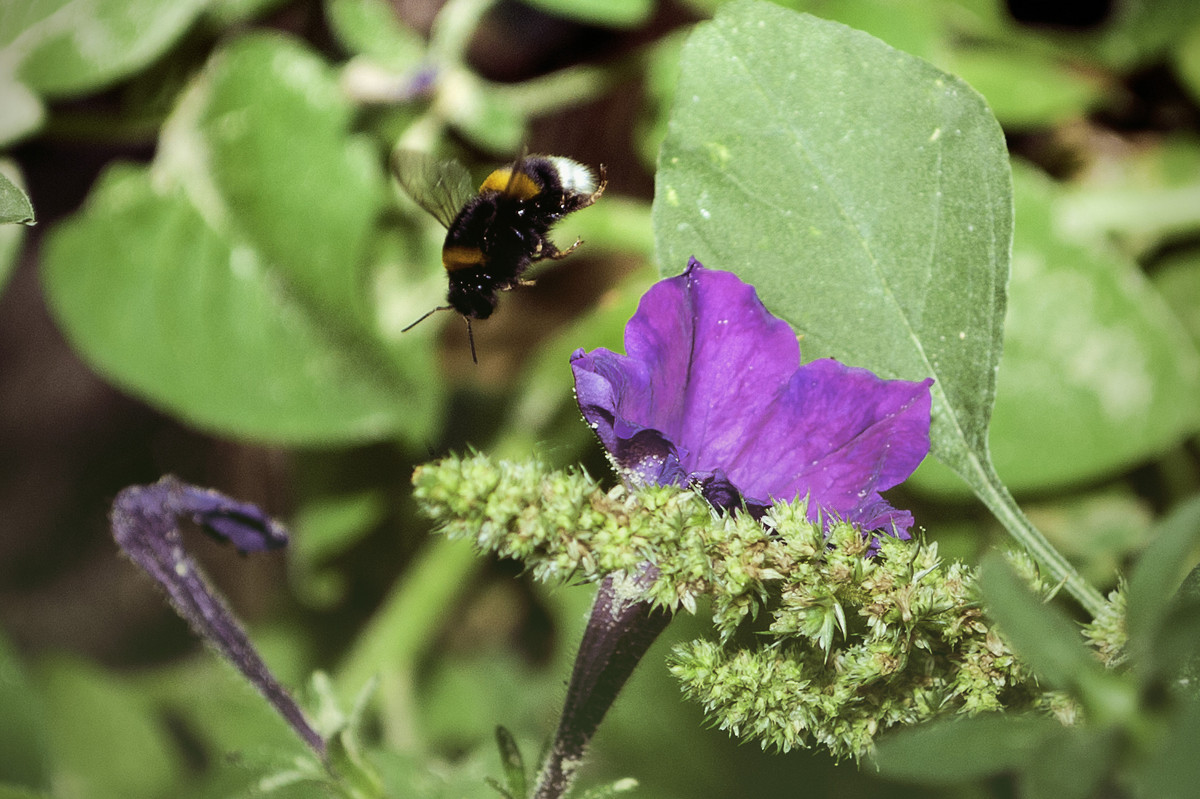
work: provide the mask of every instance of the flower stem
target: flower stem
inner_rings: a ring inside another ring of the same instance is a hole
[[[589,744],[600,723],[639,661],[671,619],[669,614],[644,600],[636,599],[655,578],[657,570],[646,564],[637,575],[613,574],[604,579],[598,592],[577,656],[555,739],[542,769],[533,795],[533,799],[560,799],[569,790]]]

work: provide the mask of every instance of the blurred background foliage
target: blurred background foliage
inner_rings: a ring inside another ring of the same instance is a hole
[[[575,347],[615,347],[644,287],[683,264],[656,264],[650,222],[657,148],[665,134],[683,36],[720,4],[703,0],[530,0],[519,2],[357,0],[8,0],[0,14],[0,172],[30,194],[38,225],[0,225],[0,797],[236,796],[293,761],[301,745],[251,690],[196,642],[147,581],[114,553],[105,512],[119,488],[170,473],[261,504],[289,522],[294,542],[287,557],[242,561],[197,538],[202,558],[285,683],[303,687],[314,668],[327,670],[346,704],[380,671],[373,735],[383,771],[417,795],[489,796],[482,777],[499,774],[491,730],[504,723],[531,754],[552,731],[591,588],[542,589],[521,578],[513,564],[481,562],[462,546],[430,538],[407,497],[414,463],[465,447],[606,469],[573,404],[567,358]],[[984,95],[1004,128],[1014,161],[1016,232],[1005,346],[990,441],[998,470],[1038,525],[1102,588],[1145,546],[1152,523],[1200,484],[1200,6],[1190,0],[1114,0],[1067,4],[988,0],[818,0],[782,4],[854,26],[964,78]],[[441,229],[393,187],[387,155],[400,140],[455,154],[478,176],[526,147],[608,167],[605,199],[561,224],[561,239],[585,238],[580,251],[503,298],[497,315],[474,328],[481,363],[472,365],[462,323],[445,313],[402,335],[398,331],[442,300]],[[637,776],[644,796],[826,795],[887,798],[919,794],[814,752],[769,757],[707,728],[655,656],[698,625],[681,617],[657,645],[602,729],[584,782]],[[1003,534],[950,472],[930,463],[894,498],[952,555],[973,560]],[[947,787],[945,796],[1002,796],[1006,784]]]

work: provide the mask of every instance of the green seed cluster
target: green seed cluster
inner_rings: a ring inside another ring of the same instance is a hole
[[[942,564],[935,545],[881,536],[873,541],[851,524],[834,523],[828,532],[807,520],[805,502],[775,505],[760,522],[743,513],[719,514],[695,491],[668,486],[605,490],[581,471],[555,471],[537,462],[499,462],[478,455],[426,464],[414,473],[415,497],[448,537],[471,539],[480,550],[522,560],[539,581],[598,580],[609,574],[651,564],[658,572],[645,597],[665,608],[695,612],[698,598],[707,596],[718,637],[677,646],[669,665],[688,696],[701,703],[717,726],[780,751],[820,743],[839,756],[859,757],[868,750],[875,735],[894,724],[918,722],[943,713],[1029,707],[1046,701],[1029,682],[1007,645],[992,631],[981,614],[972,571],[960,563]]]

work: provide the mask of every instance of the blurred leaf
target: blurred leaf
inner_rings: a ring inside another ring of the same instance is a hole
[[[991,446],[996,467],[1012,490],[1048,488],[1096,478],[1159,454],[1200,427],[1200,353],[1135,264],[1100,246],[1084,246],[1063,235],[1058,219],[1057,191],[1051,181],[1028,167],[1014,164],[1014,183],[1017,193],[1017,226],[1004,353],[991,429]],[[917,484],[952,491],[955,485],[926,471]]]
[[[942,65],[961,77],[985,97],[990,108],[1005,128],[1047,127],[1083,117],[1108,96],[1111,88],[1094,75],[1065,63],[1053,54],[1034,51],[1016,52],[1011,48],[995,49],[974,47],[960,49],[951,58],[942,60]]]
[[[337,86],[336,74],[317,56],[289,38],[273,35],[253,35],[239,38],[213,58],[164,129],[154,177],[180,182],[203,216],[218,229],[229,229],[253,242],[260,254],[286,271],[289,285],[307,303],[351,324],[364,322],[363,260],[382,204],[383,173],[367,142],[347,135],[353,111]]]
[[[0,224],[9,223],[30,224],[34,223],[34,210],[26,194],[8,177],[0,170]]]
[[[1176,135],[1115,145],[1111,142],[1098,141],[1091,144],[1093,160],[1086,171],[1071,183],[1055,186],[1052,208],[1057,234],[1063,239],[1094,247],[1106,239],[1114,239],[1124,252],[1132,256],[1154,253],[1166,239],[1185,237],[1200,232],[1200,140],[1190,135]]]
[[[1047,686],[1063,689],[1077,688],[1085,692],[1104,677],[1103,667],[1094,659],[1085,646],[1078,628],[1056,607],[1038,599],[998,554],[986,556],[980,565],[979,578],[987,612],[996,622],[1002,635]]]
[[[4,13],[0,15],[0,61],[17,75],[20,82],[39,94],[48,97],[78,95],[104,87],[143,68],[167,50],[189,26],[204,6],[204,0],[6,0]]]
[[[0,146],[6,146],[37,130],[44,120],[45,110],[38,96],[25,86],[15,80],[14,76],[0,73],[0,108],[4,109],[4,113],[0,115]]]
[[[1110,770],[1117,762],[1119,738],[1111,729],[1096,729],[1088,727],[1059,728],[1042,740],[1034,753],[1022,764],[1022,799],[1083,799],[1103,795],[1098,790],[1108,776]]]
[[[50,794],[37,791],[19,786],[0,784],[0,799],[56,799]]]
[[[263,261],[253,248],[228,241],[209,225],[180,192],[157,193],[144,170],[120,167],[109,170],[97,185],[84,211],[55,230],[44,249],[43,276],[48,301],[74,347],[111,380],[200,426],[232,434],[277,441],[314,443],[380,437],[398,429],[414,434],[429,422],[428,393],[404,383],[365,346],[337,338],[323,319],[286,292],[279,269]]]
[[[1126,563],[1145,546],[1150,537],[1153,514],[1149,504],[1130,491],[1108,487],[1079,494],[1058,495],[1024,506],[1029,517],[1056,547],[1073,562],[1078,564],[1085,576],[1098,585],[1111,585]]]
[[[660,148],[667,134],[669,118],[679,76],[679,64],[681,49],[686,38],[687,29],[681,29],[665,36],[656,42],[650,52],[643,80],[642,89],[644,97],[634,140],[639,155],[646,168],[653,171]]]
[[[62,799],[133,799],[168,795],[175,778],[183,764],[170,743],[170,736],[145,696],[82,661],[59,659],[43,664],[38,677],[46,702],[46,719],[55,766],[54,785],[70,787]]]
[[[987,449],[987,433],[1001,348],[1011,228],[1011,181],[1003,136],[981,98],[961,81],[860,32],[761,3],[735,2],[722,6],[713,23],[699,25],[685,47],[673,118],[661,154],[653,214],[662,271],[680,272],[692,254],[712,268],[733,270],[753,285],[770,310],[788,320],[802,336],[805,359],[830,356],[890,378],[919,379],[934,376],[932,454],[960,474],[994,510],[1011,521],[1019,515],[993,473]]]
[[[496,153],[514,153],[525,143],[528,131],[527,120],[518,106],[485,85],[481,84],[466,92],[462,102],[455,102],[450,109],[452,115],[450,120],[460,133],[476,146],[485,151]],[[462,89],[467,89],[465,82]]]
[[[1149,546],[1137,561],[1129,577],[1127,596],[1126,626],[1130,637],[1130,646],[1135,660],[1153,675],[1160,660],[1155,650],[1163,621],[1169,609],[1168,601],[1177,588],[1186,570],[1195,563],[1188,558],[1200,539],[1200,496],[1177,507],[1156,526]]]
[[[886,0],[775,0],[779,5],[840,23],[867,33],[906,53],[933,61],[941,48],[939,40],[944,37],[945,14],[943,6],[939,3],[902,4]]]
[[[1196,346],[1200,348],[1200,249],[1193,248],[1168,255],[1159,262],[1151,276],[1151,282],[1189,333]]]
[[[1200,565],[1191,570],[1169,604],[1167,614],[1154,647],[1154,658],[1161,671],[1170,677],[1173,687],[1186,698],[1194,701],[1200,699]]]
[[[1194,103],[1200,103],[1200,23],[1194,23],[1183,37],[1178,41],[1174,55],[1175,70],[1181,82],[1190,94]]]
[[[320,59],[281,35],[253,35],[238,40],[215,56],[189,88],[167,124],[150,174],[129,169],[113,171],[94,191],[86,210],[53,232],[43,263],[49,300],[74,345],[113,381],[198,424],[226,433],[289,443],[325,443],[425,434],[440,412],[431,354],[419,336],[401,339],[393,346],[381,340],[367,284],[367,265],[375,253],[375,224],[382,207],[383,174],[366,142],[347,135],[353,112],[339,93],[333,72]]]
[[[260,18],[271,11],[285,4],[290,0],[207,0],[205,7],[206,14],[219,27],[234,27]]]
[[[396,8],[384,0],[326,0],[326,15],[332,32],[347,51],[354,54],[367,56],[384,66],[396,69],[406,69],[414,66],[424,57],[425,41],[420,35],[403,24],[397,14]]]
[[[0,783],[14,783],[32,788],[49,787],[51,775],[51,756],[48,748],[49,732],[43,704],[15,650],[6,638],[0,636],[0,707],[3,711],[0,715]]]
[[[539,9],[553,15],[569,18],[585,24],[592,24],[614,28],[630,28],[638,26],[647,21],[654,9],[655,0],[522,0],[525,4]]]
[[[339,601],[344,593],[344,578],[337,572],[323,566],[324,562],[350,548],[382,521],[387,511],[387,502],[382,490],[368,489],[351,494],[313,498],[302,505],[289,524],[292,532],[291,565],[297,590],[312,604],[327,606]]]
[[[1170,726],[1142,760],[1134,764],[1137,789],[1136,796],[1158,799],[1192,799],[1196,794],[1196,788],[1200,783],[1200,758],[1196,758],[1196,742],[1200,740],[1200,700],[1193,700],[1179,704],[1171,713]]]
[[[1029,762],[1047,737],[1062,729],[1058,723],[1047,717],[1015,716],[995,713],[956,719],[900,729],[879,738],[871,759],[883,777],[932,785],[954,784],[1016,770]]]

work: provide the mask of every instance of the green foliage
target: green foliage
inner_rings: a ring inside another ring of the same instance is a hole
[[[32,133],[43,122],[44,114],[41,98],[73,96],[100,89],[147,66],[179,38],[204,7],[199,0],[12,0],[0,17],[0,105],[6,111],[0,118],[0,146]]]
[[[413,475],[415,498],[447,537],[469,539],[479,550],[518,559],[537,580],[595,582],[612,572],[634,572],[647,562],[655,573],[643,596],[658,606],[696,613],[700,596],[707,597],[718,640],[696,640],[675,648],[671,668],[687,695],[701,703],[718,727],[782,751],[816,742],[840,756],[858,757],[869,749],[876,734],[889,727],[955,711],[970,713],[1007,707],[1032,707],[1039,698],[1002,640],[982,621],[972,571],[961,563],[942,564],[935,546],[880,537],[875,555],[868,555],[873,542],[850,524],[836,524],[826,538],[820,526],[807,521],[804,503],[773,506],[760,524],[746,514],[719,515],[695,492],[664,486],[604,491],[584,473],[554,471],[535,461],[497,461],[478,455],[421,465]],[[755,644],[745,645],[737,633],[762,615],[765,619]]]
[[[1184,556],[1200,539],[1200,501],[1192,500],[1159,524],[1154,540],[1135,566],[1127,589],[1112,593],[1107,609],[1085,628],[1086,637],[1096,644],[1103,661],[1095,659],[1077,636],[1076,627],[1059,611],[1033,595],[999,558],[988,559],[980,570],[987,611],[1039,682],[1062,689],[1080,711],[1072,726],[1063,727],[1017,716],[996,716],[927,725],[881,739],[873,760],[885,775],[928,784],[947,784],[1004,773],[1016,773],[1027,797],[1090,797],[1119,784],[1136,795],[1184,797],[1193,792],[1198,769],[1190,752],[1197,729],[1196,663],[1200,663],[1200,632],[1196,621],[1200,607],[1200,574],[1193,571],[1178,588]]]

